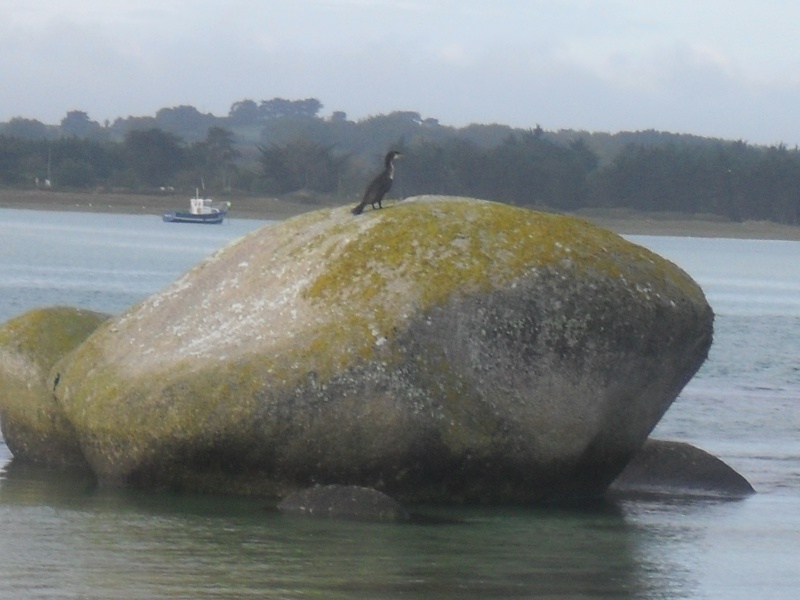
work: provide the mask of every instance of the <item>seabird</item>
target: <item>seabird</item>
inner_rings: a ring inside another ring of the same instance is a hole
[[[382,199],[392,186],[394,173],[394,167],[393,163],[394,159],[402,156],[400,152],[392,150],[386,154],[384,163],[385,165],[384,171],[379,174],[369,185],[366,190],[362,201],[351,211],[353,215],[358,215],[362,213],[366,205],[370,204],[374,210],[377,203],[378,208],[382,208]]]

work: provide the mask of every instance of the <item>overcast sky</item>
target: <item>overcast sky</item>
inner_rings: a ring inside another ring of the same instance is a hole
[[[232,103],[244,99],[317,98],[324,104],[323,115],[341,109],[353,120],[396,110],[413,110],[448,125],[497,122],[522,127],[566,128],[607,131],[654,129],[771,144],[800,145],[800,2],[794,0],[83,0],[0,0],[0,122],[20,116],[55,125],[71,110],[81,110],[100,123],[120,117],[153,115],[160,108],[187,104],[219,116],[226,116]]]

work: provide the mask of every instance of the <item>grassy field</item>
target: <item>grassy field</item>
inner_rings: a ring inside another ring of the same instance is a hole
[[[800,240],[800,227],[764,222],[750,222],[736,223],[724,221],[712,216],[699,216],[645,213],[623,210],[608,210],[588,209],[579,212],[577,216],[618,233],[628,234],[769,239]],[[169,211],[188,209],[189,198],[177,195],[150,195],[119,193],[90,193],[0,189],[0,208],[6,208],[159,215]],[[282,220],[312,210],[332,205],[332,200],[324,201],[300,193],[289,197],[279,198],[244,196],[231,198],[230,217],[270,220]],[[391,207],[391,200],[385,204]]]

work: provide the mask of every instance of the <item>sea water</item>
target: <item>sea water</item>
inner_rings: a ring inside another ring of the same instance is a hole
[[[85,478],[17,465],[0,443],[0,598],[277,598],[463,599],[468,598],[795,599],[800,591],[800,328],[800,242],[628,236],[680,265],[702,286],[716,314],[714,343],[707,362],[666,414],[653,436],[690,442],[721,457],[752,482],[758,494],[738,502],[710,498],[633,500],[581,510],[529,508],[440,510],[454,521],[441,524],[396,525],[307,520],[282,516],[257,501],[221,497],[98,490]],[[220,226],[163,224],[158,217],[0,210],[0,323],[37,306],[70,305],[116,314],[146,297],[228,242],[267,223],[232,219]]]

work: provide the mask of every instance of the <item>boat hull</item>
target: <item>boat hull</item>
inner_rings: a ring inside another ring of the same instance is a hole
[[[223,211],[201,214],[196,214],[186,211],[176,211],[163,214],[163,221],[173,223],[185,223],[208,224],[221,224],[227,213]]]

